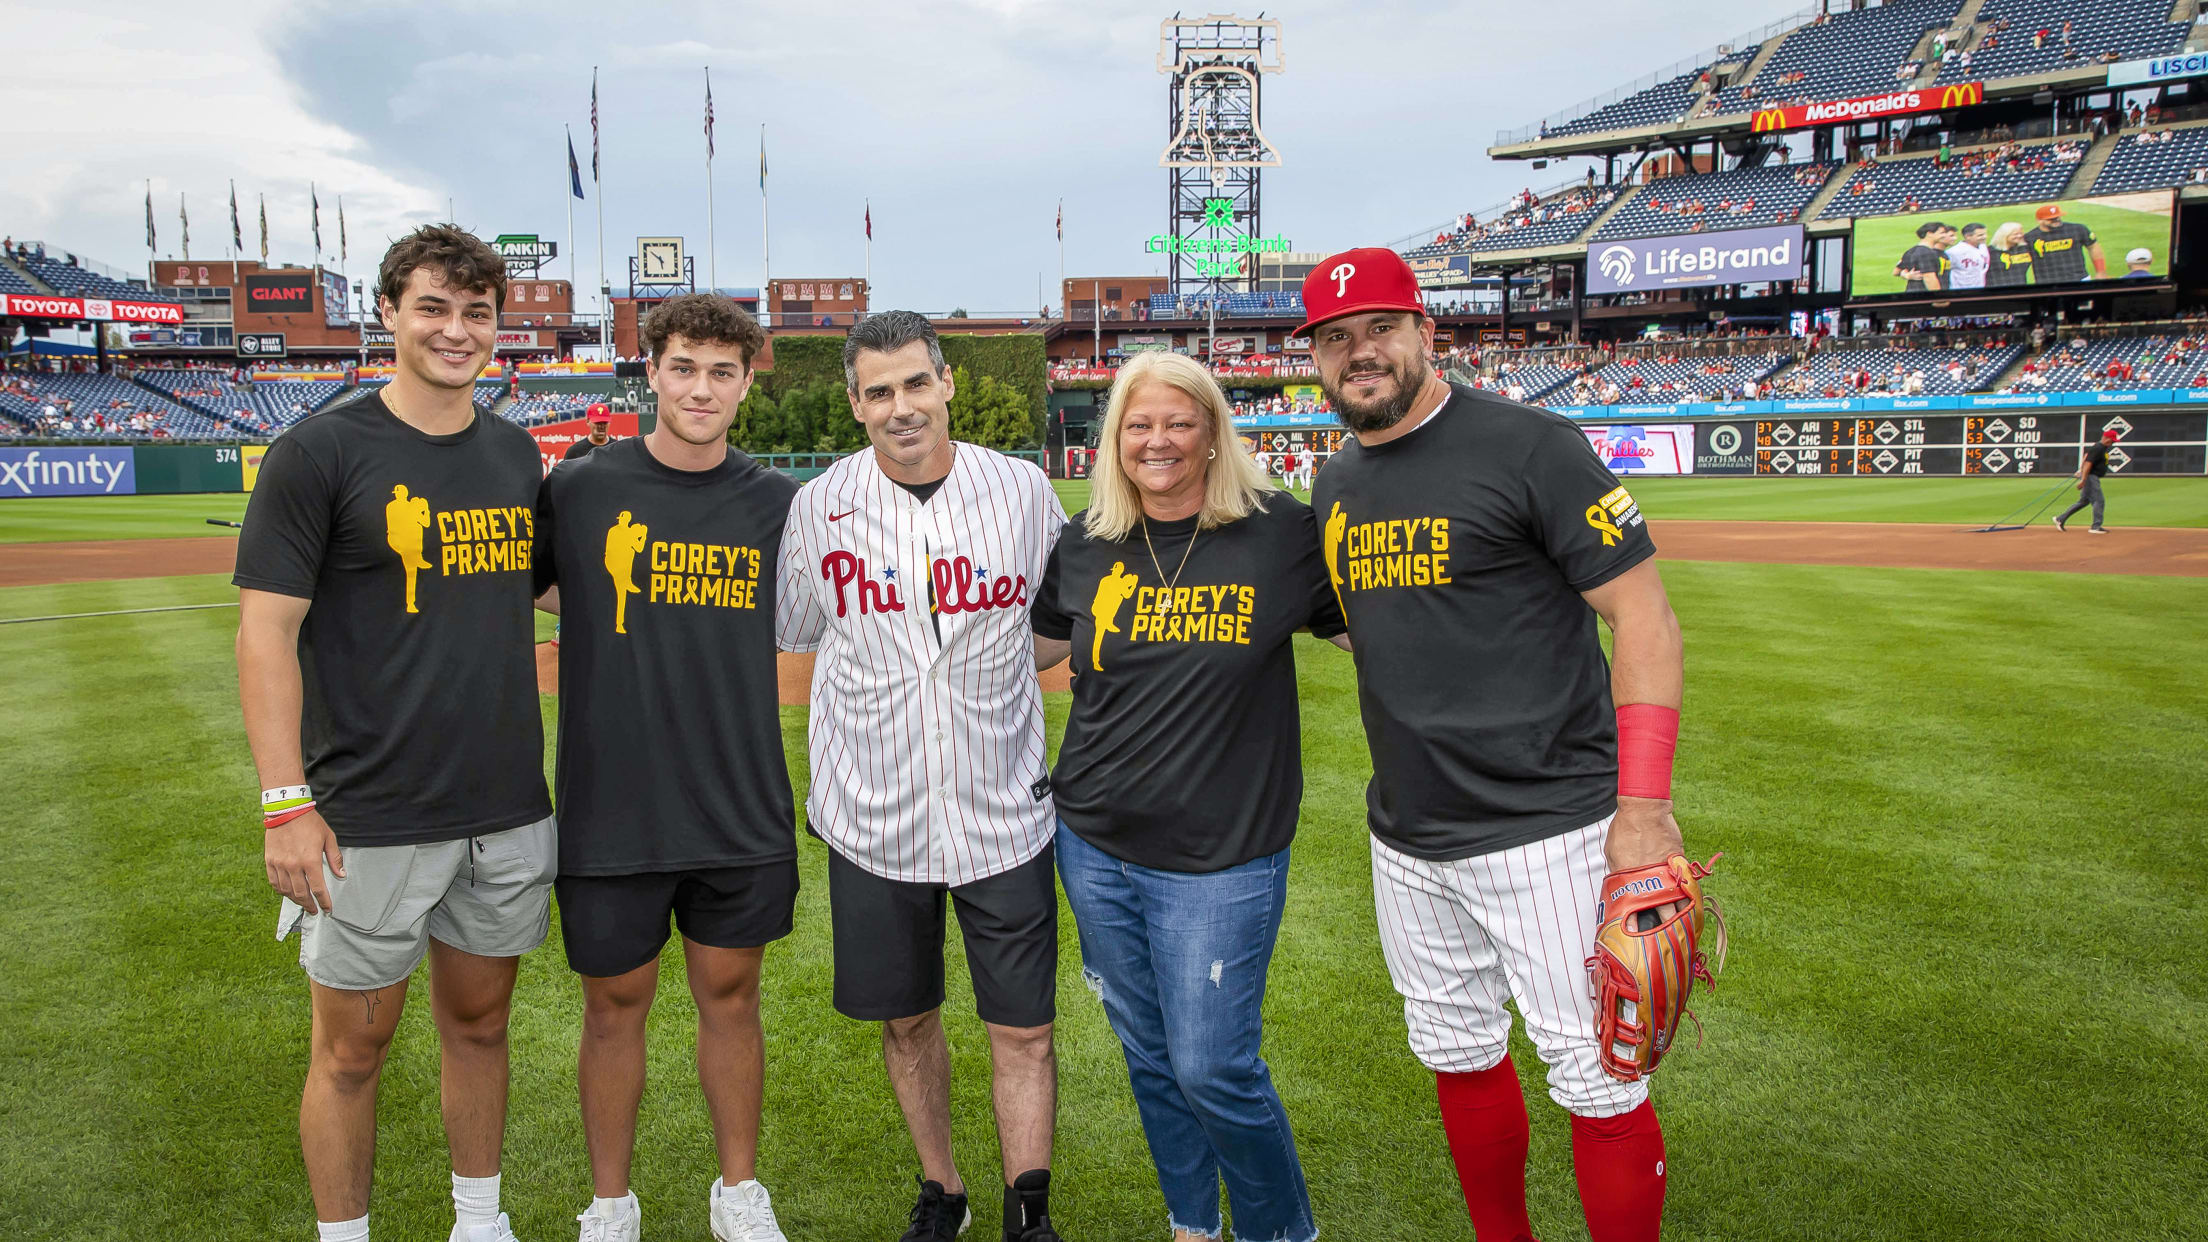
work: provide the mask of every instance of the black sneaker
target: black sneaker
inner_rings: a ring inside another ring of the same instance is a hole
[[[1048,1212],[1048,1193],[1050,1174],[1047,1169],[1034,1169],[1021,1174],[1004,1193],[1003,1242],[1063,1242],[1051,1224]]]
[[[908,1227],[897,1242],[948,1242],[963,1233],[972,1222],[966,1194],[949,1194],[939,1182],[917,1179],[920,1186],[919,1197],[910,1213]]]

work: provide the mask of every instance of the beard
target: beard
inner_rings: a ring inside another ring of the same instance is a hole
[[[1342,416],[1344,424],[1353,432],[1374,432],[1386,430],[1400,423],[1416,402],[1423,386],[1420,364],[1414,359],[1407,359],[1395,369],[1369,368],[1359,371],[1344,370],[1339,387],[1325,384],[1322,376],[1322,391]],[[1376,374],[1392,375],[1396,382],[1394,393],[1361,402],[1347,396],[1352,379]]]

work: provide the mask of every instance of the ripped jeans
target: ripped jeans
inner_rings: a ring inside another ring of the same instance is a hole
[[[1309,1242],[1318,1235],[1290,1124],[1260,1052],[1262,995],[1286,897],[1289,850],[1210,874],[1154,870],[1117,859],[1084,841],[1061,821],[1057,833],[1057,856],[1089,983],[1101,996],[1110,1024],[1122,1043],[1130,1079],[1172,1227],[1211,1237],[1221,1237],[1220,1188],[1223,1181],[1240,1242]]]

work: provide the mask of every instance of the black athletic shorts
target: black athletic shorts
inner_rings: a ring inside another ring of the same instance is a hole
[[[1047,845],[1037,857],[1007,872],[957,887],[883,879],[829,850],[830,902],[834,936],[834,1008],[849,1018],[871,1021],[913,1017],[940,1007],[944,999],[945,893],[958,913],[979,1017],[989,1023],[1013,1027],[1037,1027],[1054,1021],[1058,947],[1054,849]]]
[[[686,939],[714,948],[745,948],[761,946],[791,934],[799,877],[796,859],[773,863],[608,876],[561,876],[555,881],[564,943],[570,968],[583,976],[605,978],[626,974],[657,958],[668,938],[670,914]]]

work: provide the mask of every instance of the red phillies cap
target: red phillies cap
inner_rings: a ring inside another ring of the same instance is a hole
[[[610,423],[610,408],[604,403],[595,403],[588,406],[586,410],[586,419],[591,422]]]
[[[2055,204],[2048,204],[2037,209],[2035,215],[2039,220],[2060,219],[2063,213],[2061,207]]]
[[[1362,247],[1332,255],[1315,266],[1305,277],[1301,290],[1307,319],[1295,334],[1306,335],[1323,322],[1349,315],[1377,311],[1425,312],[1417,280],[1406,261],[1396,251],[1383,247]]]
[[[2104,440],[2113,441],[2120,438],[2120,432],[2116,429],[2112,427],[2104,430],[2102,437]]]

